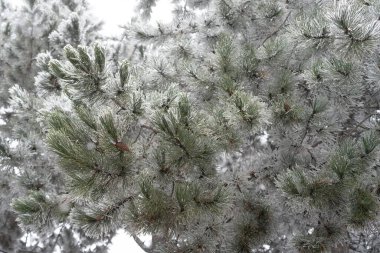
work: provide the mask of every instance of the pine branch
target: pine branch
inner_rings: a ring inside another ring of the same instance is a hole
[[[173,138],[174,142],[174,144],[182,149],[189,158],[191,158],[191,156],[187,149],[183,144],[178,137],[174,136]]]

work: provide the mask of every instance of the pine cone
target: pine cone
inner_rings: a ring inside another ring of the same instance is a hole
[[[284,102],[284,108],[285,112],[289,112],[291,109],[291,107],[288,102]]]
[[[114,144],[117,149],[121,151],[130,152],[129,146],[126,144],[122,142],[117,142]]]

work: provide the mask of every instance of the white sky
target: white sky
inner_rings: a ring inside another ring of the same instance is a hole
[[[119,230],[116,235],[112,240],[112,244],[109,249],[108,253],[146,253],[135,243],[134,239],[125,232],[123,230]]]
[[[135,12],[135,10],[138,0],[87,0],[94,15],[99,19],[105,22],[103,29],[103,33],[106,35],[117,35],[122,30],[117,26],[127,24]],[[157,21],[166,22],[170,21],[172,17],[171,9],[171,0],[158,0],[157,5],[153,9],[151,23],[153,23]],[[9,0],[13,4],[18,5],[22,4],[24,0]]]
[[[124,25],[128,23],[135,12],[135,8],[137,4],[137,0],[87,0],[94,15],[96,17],[100,20],[104,21],[103,34],[117,36],[121,31],[118,25]],[[109,253],[145,253],[134,241],[133,238],[121,230],[119,230],[116,236],[113,238]],[[159,0],[157,4],[153,9],[151,23],[158,21],[165,22],[169,22],[172,17],[171,9],[171,0]],[[17,5],[21,4],[24,0],[11,0],[10,3]],[[145,242],[150,240],[146,237],[142,238]]]
[[[128,23],[134,12],[136,5],[136,0],[88,0],[88,1],[95,16],[101,20],[105,22],[103,29],[103,32],[108,35],[117,35],[119,30],[118,25],[120,25]]]
[[[91,6],[93,12],[96,17],[105,22],[103,32],[107,35],[117,35],[120,31],[119,25],[124,25],[128,23],[135,12],[135,9],[137,4],[137,0],[87,0]],[[171,11],[171,0],[159,0],[157,4],[153,9],[151,22],[160,21],[166,22],[170,20],[172,16]]]

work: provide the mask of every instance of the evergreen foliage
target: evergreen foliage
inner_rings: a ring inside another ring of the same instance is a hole
[[[64,104],[65,99],[60,95],[61,91],[56,79],[49,73],[47,65],[53,55],[60,56],[62,51],[60,43],[87,44],[98,38],[99,25],[90,20],[85,1],[40,1],[27,0],[22,6],[14,7],[5,1],[1,1],[1,25],[2,33],[0,41],[1,48],[0,52],[0,91],[1,116],[0,165],[1,191],[0,226],[0,252],[52,252],[58,248],[67,252],[84,252],[93,244],[92,252],[104,252],[107,248],[103,245],[94,245],[95,241],[85,236],[81,230],[75,229],[64,221],[68,211],[67,196],[64,184],[64,176],[57,169],[55,159],[42,140],[46,133],[46,126],[43,122],[44,114],[50,110],[52,100],[56,104]],[[12,199],[18,197],[14,204],[14,209],[25,213],[18,217],[18,226],[15,213],[10,206]],[[62,41],[57,41],[58,34],[62,34]],[[75,23],[69,16],[77,16]],[[75,29],[70,29],[75,24],[80,25]],[[37,237],[33,232],[37,232]],[[32,241],[33,236],[36,240]]]
[[[377,252],[380,248],[378,244],[379,206],[379,91],[379,2],[358,0],[332,1],[323,0],[280,1],[201,0],[197,1],[175,1],[175,18],[171,24],[159,24],[155,27],[141,26],[137,21],[126,28],[125,34],[132,43],[145,48],[142,60],[128,59],[115,64],[101,44],[82,45],[72,42],[63,48],[63,57],[40,56],[45,76],[49,75],[61,92],[59,97],[65,101],[64,106],[56,106],[43,115],[47,125],[45,141],[56,155],[64,181],[57,184],[65,190],[55,195],[34,189],[25,196],[14,199],[12,206],[23,228],[46,230],[66,221],[96,241],[107,238],[120,228],[126,229],[145,252],[300,252],[304,253],[333,252]],[[32,109],[38,101],[16,86],[12,91],[20,98],[12,101]],[[156,1],[143,0],[140,4],[144,18],[148,18]],[[152,244],[148,247],[138,237],[143,233],[152,235]],[[269,244],[271,249],[263,249],[263,244]],[[6,145],[0,151],[8,152]],[[362,243],[361,236],[369,240]]]

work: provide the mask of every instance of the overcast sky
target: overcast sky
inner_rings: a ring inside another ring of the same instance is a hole
[[[103,31],[105,35],[117,35],[120,31],[119,25],[124,25],[128,23],[133,15],[138,1],[134,0],[87,0],[90,4],[92,9],[95,16],[104,21],[105,23]],[[160,0],[157,5],[153,9],[152,18],[152,22],[161,21],[167,22],[172,18],[171,9],[171,0]]]
[[[118,25],[124,25],[128,23],[135,12],[135,10],[138,0],[87,0],[94,15],[105,23],[104,25],[103,32],[106,35],[117,35],[121,30]],[[154,7],[153,10],[151,22],[159,21],[168,22],[170,21],[172,16],[171,11],[171,0],[158,0],[157,6]],[[20,5],[25,0],[11,0],[10,2],[16,5]]]

